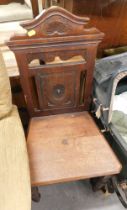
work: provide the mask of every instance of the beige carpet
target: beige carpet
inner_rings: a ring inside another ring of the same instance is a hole
[[[7,5],[0,5],[0,22],[12,21],[17,20],[23,20],[30,19],[34,16],[32,14],[32,10],[27,4],[13,3],[15,2],[11,3]]]

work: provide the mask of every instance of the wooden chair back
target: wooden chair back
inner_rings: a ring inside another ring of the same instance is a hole
[[[99,31],[95,28],[88,28],[87,25],[90,18],[78,17],[59,7],[51,7],[45,11],[39,16],[33,20],[22,24],[22,27],[26,29],[27,33],[13,36],[7,44],[15,54],[15,55],[20,72],[21,82],[27,104],[28,110],[31,117],[61,113],[88,110],[90,106],[91,98],[93,75],[94,66],[98,44],[103,38],[104,34]]]

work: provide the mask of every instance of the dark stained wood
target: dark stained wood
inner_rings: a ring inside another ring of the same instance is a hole
[[[82,16],[86,16],[90,17],[91,21],[90,20],[91,25],[95,25],[99,30],[104,32],[105,36],[102,42],[99,47],[99,51],[98,55],[103,57],[104,53],[105,48],[106,49],[115,48],[121,46],[126,46],[127,44],[127,12],[126,14],[127,8],[127,2],[124,0],[115,0],[111,1],[107,0],[78,0],[43,0],[43,8],[46,8],[51,6],[52,4],[60,6],[77,15]]]
[[[71,14],[60,8],[52,8],[44,12],[41,17],[23,25],[27,30],[27,34],[19,36],[12,37],[8,45],[14,51],[20,71],[22,88],[23,88],[29,112],[31,116],[38,116],[65,112],[69,112],[89,109],[93,75],[93,70],[97,47],[103,36],[96,28],[88,29],[83,26],[88,23],[88,18],[79,18]],[[49,117],[37,118],[33,118],[29,126],[28,137],[27,143],[30,163],[31,177],[32,185],[48,184],[106,175],[119,173],[121,167],[119,163],[109,147],[95,125],[88,113],[67,114]],[[99,148],[100,154],[96,152]]]
[[[36,17],[39,13],[39,9],[38,0],[31,0],[31,2],[33,13],[33,17]]]
[[[73,0],[73,13],[77,15],[84,16],[88,16],[91,20],[91,24],[95,26],[100,30],[105,33],[105,36],[102,42],[99,46],[99,53],[102,57],[104,50],[104,49],[115,48],[121,46],[126,46],[127,44],[127,1],[123,0],[115,0],[111,1],[107,0]]]
[[[31,176],[31,181],[32,185],[42,185],[89,178],[99,176],[104,176],[120,173],[121,166],[92,119],[88,112],[69,114],[64,114],[68,112],[82,111],[90,109],[92,85],[94,64],[98,45],[103,38],[104,34],[99,31],[95,28],[87,28],[88,18],[80,18],[59,7],[53,7],[43,12],[40,17],[22,25],[27,30],[26,34],[13,36],[7,44],[15,54],[20,73],[21,82],[29,113],[32,118],[29,126],[27,144],[29,156]],[[44,115],[56,114],[57,113],[64,113],[63,115],[57,115],[45,117],[40,117]]]
[[[21,25],[27,30],[27,34],[21,35],[13,36],[8,43],[8,45],[15,54],[20,72],[22,86],[27,103],[27,105],[30,116],[39,116],[51,114],[70,112],[75,111],[88,110],[91,100],[91,95],[94,64],[96,55],[97,47],[104,35],[95,28],[89,28],[86,26],[89,20],[88,18],[80,18],[59,7],[52,7],[44,12],[38,18]],[[32,63],[36,60],[38,61],[38,65]],[[79,94],[83,91],[82,96]],[[76,56],[79,58],[75,60]]]
[[[32,185],[41,185],[57,183],[76,180],[85,179],[92,177],[97,177],[99,176],[116,174],[120,172],[121,166],[120,164],[114,155],[111,149],[101,133],[100,132],[88,112],[80,112],[82,113],[67,114],[37,118],[33,118],[30,123],[30,128],[28,136],[27,144],[29,156],[30,163],[31,179]]]
[[[105,36],[102,42],[99,46],[98,55],[101,56],[105,55],[104,52],[105,49],[116,48],[116,47],[125,46],[127,45],[127,1],[123,0],[72,0],[64,0],[64,3],[62,4],[63,0],[59,0],[59,5],[62,6],[69,11],[77,15],[82,16],[86,16],[86,15],[91,19],[90,23],[96,26],[99,30],[104,32]],[[48,1],[51,2],[51,0]]]
[[[4,5],[7,4],[14,2],[20,3],[23,4],[24,2],[24,0],[0,0],[0,5]]]

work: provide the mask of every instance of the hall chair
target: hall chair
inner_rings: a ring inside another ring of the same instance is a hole
[[[120,173],[121,165],[89,113],[91,101],[92,86],[94,65],[97,51],[97,47],[105,35],[95,28],[88,28],[89,17],[78,17],[59,7],[51,7],[41,13],[38,17],[31,21],[22,24],[22,28],[26,29],[26,33],[18,35],[15,34],[7,43],[9,47],[15,54],[20,73],[21,83],[23,89],[28,111],[31,119],[29,125],[27,139],[27,146],[29,159],[31,179],[31,186],[37,186],[86,179],[97,177],[105,177]]]

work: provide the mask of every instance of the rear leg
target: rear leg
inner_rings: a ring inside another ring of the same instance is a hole
[[[32,190],[32,200],[35,202],[39,202],[41,198],[41,193],[40,195],[38,187],[32,187],[31,192]]]

